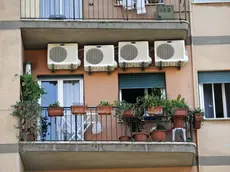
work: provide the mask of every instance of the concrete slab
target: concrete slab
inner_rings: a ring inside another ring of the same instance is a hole
[[[20,142],[20,154],[22,158],[26,170],[39,170],[76,169],[105,168],[109,168],[152,167],[184,166],[192,166],[195,158],[196,152],[196,145],[193,143],[179,143],[163,142],[159,143],[155,142],[139,142],[141,143],[133,142],[65,142]]]

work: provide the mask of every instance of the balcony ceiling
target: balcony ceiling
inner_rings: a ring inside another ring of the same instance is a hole
[[[150,142],[146,143],[142,142],[141,143],[121,142],[50,142],[31,142],[33,143],[20,142],[20,154],[26,170],[59,170],[66,169],[64,170],[79,169],[86,169],[115,168],[123,168],[156,167],[179,166],[192,166],[196,152],[196,147],[194,143],[182,143],[177,142],[173,143],[165,142]]]
[[[68,43],[77,42],[81,46],[85,45],[112,44],[116,44],[120,41],[148,41],[152,42],[156,40],[186,40],[188,36],[189,30],[189,23],[186,21],[175,21],[177,20],[169,21],[165,20],[159,21],[51,21],[27,20],[22,22],[22,27],[21,25],[24,48],[27,49],[46,49],[48,43]]]

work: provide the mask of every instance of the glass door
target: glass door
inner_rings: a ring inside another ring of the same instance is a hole
[[[82,0],[40,0],[40,18],[45,19],[82,19]]]
[[[47,122],[51,125],[48,125],[46,136],[42,136],[41,139],[46,140],[84,140],[84,120],[83,116],[72,115],[70,106],[76,103],[80,103],[83,104],[83,83],[82,79],[60,79],[56,80],[44,80],[38,81],[47,94],[42,97],[40,101],[41,107],[47,107],[54,102],[59,101],[60,105],[64,108],[64,117],[48,117],[48,113],[46,108],[43,109],[42,114],[43,118],[47,117]]]

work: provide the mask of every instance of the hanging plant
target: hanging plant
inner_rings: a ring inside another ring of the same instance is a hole
[[[37,121],[41,116],[41,107],[38,101],[42,95],[46,94],[45,92],[39,85],[36,78],[29,74],[25,74],[21,76],[21,80],[20,84],[21,88],[21,97],[19,102],[16,102],[16,104],[12,106],[13,110],[11,114],[12,115],[18,117],[18,124],[15,128],[19,129],[19,133],[18,137],[20,141],[28,141],[35,140],[37,136],[41,133],[41,125],[38,125]]]
[[[19,133],[18,137],[20,141],[29,141],[33,140],[39,135],[41,130],[39,126],[37,124],[37,119],[40,117],[41,113],[41,108],[39,104],[35,101],[20,101],[13,105],[13,113],[12,111],[11,115],[18,117],[18,124],[15,128],[19,129]]]

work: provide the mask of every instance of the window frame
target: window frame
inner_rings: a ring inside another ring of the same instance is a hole
[[[44,81],[57,81],[57,89],[58,93],[57,96],[58,96],[57,98],[60,104],[60,106],[63,106],[63,86],[64,81],[79,81],[80,87],[80,103],[84,103],[84,89],[83,78],[78,77],[74,78],[55,78],[49,77],[51,78],[39,79],[38,78],[38,83],[41,88],[41,83]],[[40,105],[41,103],[41,97],[38,102]],[[60,91],[61,89],[62,91]]]
[[[193,0],[192,3],[202,4],[203,3],[223,3],[230,2],[230,0]]]
[[[227,106],[227,102],[225,88],[225,84],[227,83],[207,83],[212,85],[212,94],[213,108],[214,118],[207,118],[204,113],[204,119],[209,120],[217,120],[226,119],[230,119],[230,117],[228,117]],[[224,117],[222,118],[216,118],[216,113],[215,102],[214,85],[215,84],[221,84],[222,97],[223,105],[223,109]],[[204,90],[202,89],[204,89],[203,85],[205,84],[199,84],[199,92],[200,108],[204,110],[205,113],[204,97]]]

